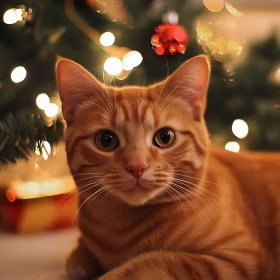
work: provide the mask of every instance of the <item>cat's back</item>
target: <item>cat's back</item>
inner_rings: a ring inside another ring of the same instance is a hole
[[[234,177],[236,181],[242,185],[242,190],[245,192],[253,192],[256,199],[259,196],[273,196],[273,201],[280,201],[280,152],[245,152],[235,153],[227,151],[221,148],[212,146],[209,150],[209,162],[208,166],[213,169],[217,166],[221,165],[228,170]]]
[[[229,180],[229,184],[232,189],[232,195],[236,195],[234,211],[239,211],[247,224],[252,230],[254,234],[266,249],[269,255],[274,259],[275,265],[276,275],[280,275],[280,270],[279,266],[280,262],[280,153],[276,152],[243,152],[237,153],[229,152],[221,148],[211,147],[209,151],[209,162],[210,174],[214,169],[221,177],[225,176],[224,181]],[[219,167],[225,171],[219,173]]]

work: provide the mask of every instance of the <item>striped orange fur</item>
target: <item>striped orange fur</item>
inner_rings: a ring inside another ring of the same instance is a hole
[[[105,280],[181,279],[186,280],[235,280],[239,279],[262,280],[280,280],[280,153],[232,153],[210,145],[204,117],[210,69],[207,57],[199,56],[186,62],[166,80],[148,87],[132,87],[114,88],[101,83],[81,66],[69,60],[61,59],[57,65],[57,79],[64,117],[67,123],[66,138],[66,149],[70,168],[79,192],[79,226],[81,234],[78,244],[69,257],[66,266],[69,279],[85,279],[90,276]]]

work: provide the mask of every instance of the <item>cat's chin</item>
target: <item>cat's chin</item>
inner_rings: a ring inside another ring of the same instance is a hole
[[[149,201],[155,198],[162,190],[160,187],[160,189],[152,190],[144,187],[138,186],[132,188],[116,193],[116,194],[119,198],[128,204],[132,206],[140,206],[145,204]]]

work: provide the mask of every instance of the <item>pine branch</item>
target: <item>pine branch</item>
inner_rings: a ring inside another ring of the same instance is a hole
[[[52,145],[63,139],[63,125],[61,121],[56,121],[51,127],[47,127],[43,122],[40,117],[40,115],[34,115],[30,113],[20,113],[16,114],[10,113],[4,119],[0,120],[0,165],[10,163],[16,163],[16,161],[21,159],[28,160],[28,159],[36,148],[42,153],[43,141],[46,140]]]

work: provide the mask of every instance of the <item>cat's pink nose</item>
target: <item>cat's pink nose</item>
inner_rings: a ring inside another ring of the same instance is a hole
[[[126,168],[130,174],[131,173],[136,179],[138,179],[142,176],[145,171],[149,166],[144,164],[139,164],[135,165],[131,164],[128,164],[126,167]]]

